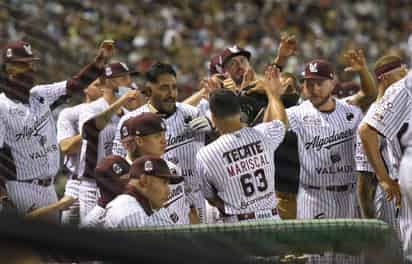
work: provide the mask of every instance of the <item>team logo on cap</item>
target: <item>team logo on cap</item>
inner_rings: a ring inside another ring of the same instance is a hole
[[[121,62],[120,61],[120,65],[125,69],[123,70],[129,71],[129,69],[125,63]]]
[[[317,73],[318,72],[317,63],[309,63],[309,71],[313,73]]]
[[[32,55],[33,53],[32,52],[31,45],[29,44],[24,44],[23,47],[28,55]]]
[[[231,53],[236,53],[240,52],[240,50],[238,46],[237,45],[233,45],[235,46],[228,48]]]
[[[113,73],[111,67],[106,67],[105,70],[105,75],[107,76],[111,76]]]
[[[123,126],[121,130],[122,135],[124,136],[122,137],[127,137],[129,134],[126,126]]]
[[[114,173],[118,175],[122,175],[123,173],[123,169],[118,163],[114,163],[112,166],[112,169]]]
[[[152,161],[149,160],[145,162],[144,167],[144,171],[147,172],[152,172],[154,169]]]
[[[8,48],[6,52],[6,56],[7,58],[11,58],[13,55],[12,49],[10,48]]]

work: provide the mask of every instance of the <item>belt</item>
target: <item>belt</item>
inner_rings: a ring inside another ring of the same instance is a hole
[[[235,215],[239,221],[241,221],[255,219],[257,218],[257,213],[255,212],[250,212],[252,213],[239,214]],[[270,210],[272,216],[276,216],[278,213],[276,208],[274,208]]]
[[[326,186],[320,186],[304,185],[305,188],[317,190],[324,190],[336,192],[344,192],[348,190],[349,190],[349,188],[354,186],[354,183],[346,185]]]
[[[45,187],[51,186],[49,185],[53,184],[53,178],[48,178],[46,179],[37,179],[21,180],[17,180],[17,182],[20,182],[34,184]]]

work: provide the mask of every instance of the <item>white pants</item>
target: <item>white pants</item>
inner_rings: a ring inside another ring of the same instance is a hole
[[[97,202],[99,195],[97,185],[95,180],[91,179],[82,179],[79,188],[79,196],[80,218],[80,224],[83,224],[84,219],[97,204]]]
[[[41,208],[57,202],[57,195],[53,184],[49,185],[48,187],[44,187],[33,183],[26,183],[14,181],[7,181],[6,186],[7,192],[9,197],[16,207],[18,212],[24,215],[30,212],[35,209]],[[57,223],[59,218],[59,215],[57,211],[56,213],[52,213],[46,217],[47,219]]]
[[[400,224],[401,235],[401,239],[403,246],[403,250],[404,256],[408,261],[412,262],[412,162],[412,150],[408,148],[401,162],[399,174],[399,181],[401,192],[401,205],[399,218]]]
[[[78,225],[80,221],[80,207],[78,199],[76,202],[71,205],[68,209],[62,212],[62,224]],[[79,194],[80,180],[68,179],[66,183],[65,190],[65,196],[70,196],[77,199],[79,198]]]
[[[356,185],[348,187],[347,191],[342,192],[330,191],[322,189],[321,190],[311,189],[306,187],[300,186],[297,198],[297,219],[320,219],[329,218],[333,219],[338,218],[355,218],[358,214],[356,213],[357,209],[356,194]]]

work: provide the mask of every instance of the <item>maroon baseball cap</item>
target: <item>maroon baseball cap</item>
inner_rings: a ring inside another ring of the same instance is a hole
[[[181,182],[183,179],[183,177],[175,175],[169,168],[165,160],[152,156],[146,155],[134,161],[132,165],[131,164],[131,169],[130,178],[135,179],[139,179],[141,175],[145,174],[146,175],[167,178],[171,184],[175,184]]]
[[[232,58],[236,56],[244,56],[249,60],[250,60],[251,54],[250,52],[246,50],[235,45],[236,46],[226,48],[220,55],[219,58],[219,63],[222,67]]]
[[[335,75],[334,70],[334,68],[332,64],[324,60],[318,59],[316,59],[306,64],[305,69],[302,75],[302,79],[312,79],[325,80],[330,79],[328,80],[333,80]]]
[[[120,132],[122,140],[123,139],[130,136],[144,136],[153,134],[161,132],[166,130],[166,125],[162,118],[158,114],[149,112],[145,112],[137,116],[129,118],[122,124]]]
[[[5,63],[12,62],[28,62],[41,60],[39,58],[34,56],[31,46],[29,43],[24,41],[18,40],[19,41],[15,41],[7,43],[3,48],[3,52],[2,56]]]
[[[114,78],[122,76],[129,74],[131,76],[135,76],[141,74],[137,71],[130,71],[129,67],[124,63],[122,62],[117,62],[115,63],[111,63],[105,66],[104,72],[104,76],[107,78]]]
[[[130,170],[130,165],[125,159],[120,156],[116,155],[111,155],[103,158],[97,165],[95,169],[95,177],[97,185],[102,189],[106,190],[110,190],[112,192],[117,194],[122,192],[124,185],[128,182],[129,178],[128,174]]]

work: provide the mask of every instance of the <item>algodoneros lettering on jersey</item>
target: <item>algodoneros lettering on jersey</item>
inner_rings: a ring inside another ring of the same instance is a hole
[[[317,186],[329,186],[344,185],[356,182],[355,173],[355,162],[354,157],[355,149],[356,131],[362,117],[361,109],[340,100],[335,100],[336,106],[332,112],[321,112],[314,107],[308,100],[298,106],[287,109],[290,127],[299,137],[299,150],[301,166],[300,183],[303,184]]]
[[[360,109],[341,100],[335,99],[336,106],[332,112],[321,112],[314,107],[310,101],[306,101],[300,105],[287,109],[290,127],[298,136],[299,159],[301,164],[300,173],[300,188],[297,199],[297,218],[303,219],[324,218],[335,218],[354,217],[356,213],[356,199],[355,149],[357,128],[362,118],[362,113]],[[331,189],[337,187],[338,191]]]
[[[197,155],[196,164],[198,177],[202,178],[203,182],[203,191],[206,198],[212,199],[217,196],[224,202],[224,213],[228,215],[235,215],[270,210],[276,207],[275,188],[275,182],[274,177],[275,173],[274,160],[274,152],[284,138],[285,132],[285,128],[282,122],[278,121],[271,121],[273,122],[263,123],[254,128],[247,127],[233,133],[221,135],[217,140],[201,149]]]
[[[205,138],[204,134],[199,134],[195,133],[186,126],[187,122],[199,116],[198,110],[194,107],[183,103],[176,103],[176,112],[164,120],[167,128],[166,133],[167,147],[163,158],[175,164],[181,169],[181,174],[184,178],[185,184],[185,190],[190,205],[196,207],[201,221],[204,214],[205,206],[205,201],[201,193],[201,180],[195,177],[194,173],[195,167],[195,159],[198,151],[204,144]],[[126,153],[120,141],[120,129],[124,121],[133,116],[136,116],[144,112],[152,112],[152,108],[147,104],[123,116],[118,124],[113,147],[113,153],[125,157]]]
[[[0,115],[3,121],[0,125],[2,133],[0,144],[0,148],[7,146],[10,150],[11,157],[1,157],[12,161],[15,168],[15,172],[9,170],[4,176],[9,180],[45,179],[55,176],[59,168],[60,156],[59,148],[56,135],[55,122],[51,115],[50,105],[60,96],[66,93],[66,81],[48,85],[40,85],[32,88],[28,105],[14,102],[8,98],[3,94],[0,95]]]

